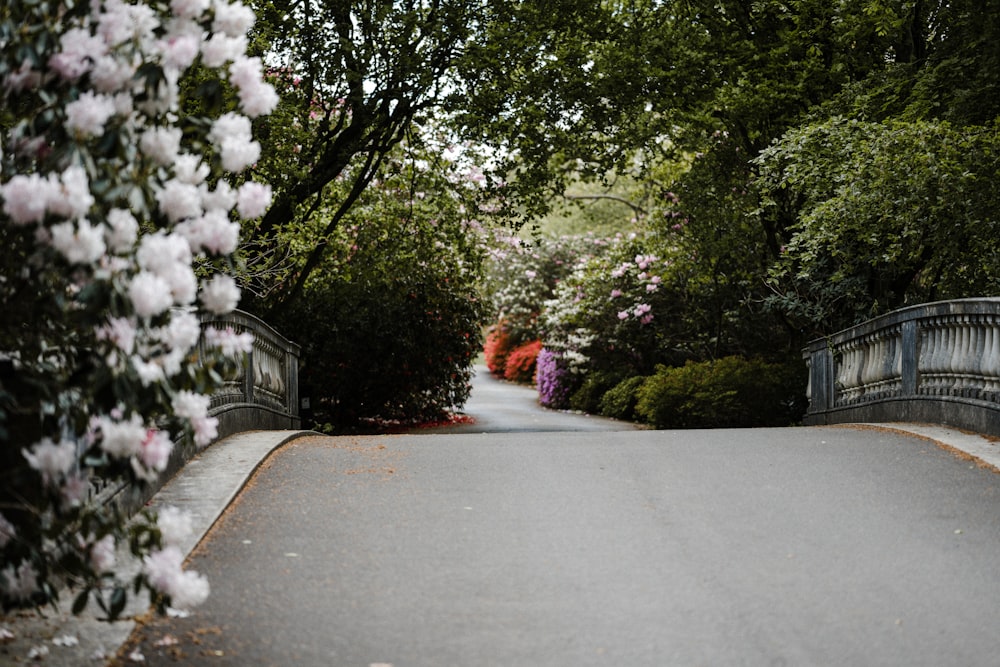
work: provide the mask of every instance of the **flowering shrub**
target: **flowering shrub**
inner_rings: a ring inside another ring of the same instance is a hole
[[[484,348],[484,356],[488,370],[493,374],[501,377],[505,376],[508,355],[511,350],[511,340],[504,322],[502,321],[491,326],[487,333]]]
[[[131,525],[93,493],[94,480],[140,486],[153,482],[164,469],[179,436],[198,448],[216,438],[217,420],[208,416],[209,396],[249,349],[250,337],[209,328],[203,336],[197,310],[220,314],[235,308],[241,292],[228,272],[239,240],[240,221],[261,216],[270,203],[270,188],[250,181],[229,183],[223,172],[242,173],[257,160],[261,148],[251,137],[251,119],[268,113],[278,99],[263,79],[261,60],[244,55],[254,12],[236,0],[181,0],[152,4],[116,1],[7,3],[0,9],[0,77],[5,98],[0,114],[0,254],[0,308],[5,312],[0,331],[0,594],[4,608],[54,602],[62,581],[81,589],[72,608],[79,612],[93,598],[112,619],[124,609],[128,587],[115,573],[115,546],[125,540],[144,564],[133,589],[148,588],[158,607],[196,605],[208,595],[208,581],[182,569],[183,554],[175,546],[191,526],[173,509],[143,514]],[[212,115],[184,116],[181,109],[213,107]],[[231,94],[230,110],[203,101]],[[185,78],[197,68],[198,86]]]
[[[557,409],[566,409],[569,404],[569,398],[575,388],[574,377],[567,367],[561,353],[543,347],[537,357],[536,380],[541,406]]]
[[[508,354],[503,377],[509,381],[528,384],[534,383],[537,357],[542,347],[542,343],[539,339],[517,347]]]
[[[494,251],[490,270],[491,298],[498,322],[502,322],[513,347],[539,338],[539,319],[546,301],[551,299],[557,286],[581,263],[603,250],[608,242],[602,238],[588,235],[538,239],[529,245],[513,237],[507,238],[499,250]]]

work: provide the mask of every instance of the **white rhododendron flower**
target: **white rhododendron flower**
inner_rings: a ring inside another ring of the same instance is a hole
[[[180,144],[182,136],[181,128],[171,127],[154,127],[144,131],[139,140],[139,148],[147,156],[159,164],[165,166],[173,164],[177,159],[180,152]]]
[[[109,534],[93,544],[90,548],[90,566],[97,574],[103,574],[112,571],[116,562],[116,543],[113,535]]]
[[[172,401],[173,412],[176,416],[189,419],[196,419],[206,417],[210,402],[210,397],[190,391],[182,390],[175,395]]]
[[[217,273],[210,281],[203,283],[201,293],[201,301],[206,310],[215,314],[226,314],[235,309],[240,297],[240,291],[232,277]]]
[[[164,546],[181,546],[183,542],[193,535],[192,518],[191,514],[174,506],[166,506],[157,511],[157,525],[160,530]]]
[[[133,414],[128,420],[115,420],[109,417],[98,417],[97,422],[98,428],[101,434],[100,448],[109,454],[118,458],[127,458],[136,454],[140,449],[141,445],[147,434],[147,429],[139,415]]]
[[[66,127],[72,131],[85,135],[93,136],[102,134],[106,123],[111,116],[115,114],[116,108],[113,99],[103,94],[96,94],[89,91],[84,93],[75,101],[66,106]]]
[[[138,316],[148,318],[162,313],[172,306],[174,301],[170,284],[160,276],[147,271],[141,271],[132,278],[128,288],[128,295],[135,311]]]
[[[110,251],[118,253],[126,253],[130,251],[137,241],[139,228],[138,222],[130,211],[116,208],[111,210],[106,219],[106,223],[109,228],[104,236]]]
[[[266,212],[271,203],[272,197],[272,190],[271,186],[248,181],[239,188],[237,196],[237,210],[241,218],[245,220],[260,217]]]
[[[95,262],[103,256],[106,250],[102,228],[92,226],[86,219],[81,219],[77,223],[67,222],[54,225],[51,229],[53,247],[71,264],[90,264]]]
[[[64,440],[57,443],[48,438],[44,438],[29,450],[22,450],[23,455],[31,467],[39,472],[45,486],[53,486],[58,483],[61,478],[67,474],[76,462],[77,449],[75,442]]]

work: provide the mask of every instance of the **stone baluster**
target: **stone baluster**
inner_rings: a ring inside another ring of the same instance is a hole
[[[983,374],[986,378],[986,389],[989,400],[996,400],[998,392],[1000,392],[1000,327],[1000,322],[994,315],[988,319],[986,330],[988,339],[984,346]]]

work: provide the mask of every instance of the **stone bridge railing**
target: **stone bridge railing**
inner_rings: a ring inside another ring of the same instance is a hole
[[[253,347],[238,377],[228,381],[212,396],[209,413],[219,419],[219,437],[250,430],[296,429],[300,427],[298,384],[298,364],[299,346],[287,340],[259,318],[242,311],[235,311],[227,315],[202,318],[202,326],[213,326],[224,329],[230,327],[238,333],[249,332],[255,337]]]
[[[803,353],[811,372],[807,391],[810,402],[805,422],[811,424],[907,421],[945,424],[1000,436],[1000,298],[976,298],[926,304],[896,311],[811,343]]]

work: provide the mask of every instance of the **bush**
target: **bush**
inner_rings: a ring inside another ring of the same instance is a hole
[[[616,385],[616,379],[608,373],[594,372],[586,375],[581,385],[571,396],[569,400],[570,409],[591,413],[598,413],[601,399],[605,392]]]
[[[535,378],[537,358],[543,344],[539,339],[517,347],[508,354],[504,371],[504,377],[509,381],[526,384],[533,384]]]
[[[538,355],[536,377],[539,399],[542,406],[555,409],[566,409],[569,405],[569,397],[573,392],[575,384],[573,375],[569,370],[562,354],[543,347]]]
[[[308,292],[281,323],[302,347],[302,397],[310,396],[315,423],[332,425],[335,431],[349,431],[374,423],[393,421],[417,422],[441,419],[451,408],[462,405],[468,397],[473,357],[479,349],[480,305],[469,294],[449,283],[410,276],[379,283],[361,281],[333,280]]]
[[[707,362],[690,362],[683,367],[671,368],[659,366],[655,375],[648,378],[638,390],[637,415],[657,428],[714,428],[788,425],[798,420],[803,413],[805,380],[797,368],[734,356]]]
[[[604,416],[624,420],[632,421],[636,419],[635,409],[638,398],[638,391],[648,378],[644,376],[633,376],[622,381],[604,393],[599,402],[599,412]]]
[[[484,346],[484,356],[488,370],[493,374],[500,377],[504,377],[507,363],[507,357],[512,347],[508,330],[502,321],[491,326],[487,334]]]

